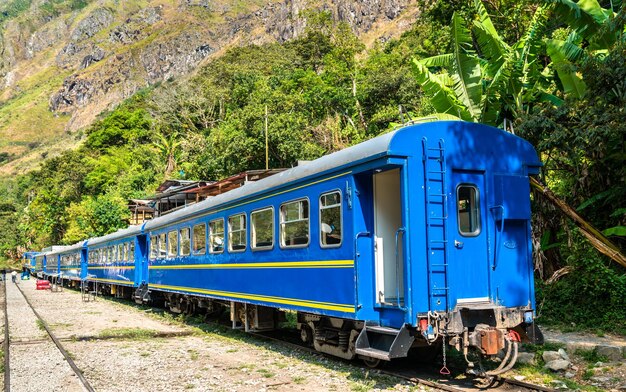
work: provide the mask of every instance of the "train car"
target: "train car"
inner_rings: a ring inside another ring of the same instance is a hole
[[[43,278],[43,269],[45,256],[44,256],[43,252],[37,252],[37,253],[34,257],[35,260],[34,265],[31,270],[31,275],[38,278]]]
[[[86,246],[84,279],[94,287],[99,287],[96,291],[109,293],[118,297],[131,297],[142,282],[142,275],[141,270],[142,260],[146,260],[145,251],[146,246],[144,237],[140,226],[133,226],[108,235],[88,240]]]
[[[217,196],[146,223],[141,231],[132,232],[147,241],[148,259],[145,278],[150,295],[163,295],[172,310],[179,311],[230,305],[232,322],[248,329],[272,329],[283,308],[297,312],[302,338],[320,351],[349,359],[359,356],[371,364],[406,356],[410,348],[445,341],[467,354],[470,348],[488,357],[505,348],[508,354],[494,374],[508,370],[515,360],[518,341],[524,338],[525,328],[533,324],[535,308],[530,235],[529,175],[537,174],[541,164],[532,146],[521,138],[493,127],[457,121],[412,124],[346,149]]]
[[[60,253],[68,247],[64,246],[52,246],[52,247],[45,249],[43,253],[44,257],[43,262],[43,278],[52,281],[50,282],[56,281],[60,279]]]
[[[24,259],[23,265],[27,270],[29,274],[33,275],[33,270],[35,269],[36,265],[36,257],[39,253],[40,252],[30,251],[26,251],[22,256],[23,261]]]
[[[59,254],[60,260],[60,277],[63,283],[67,283],[70,287],[78,287],[80,282],[85,276],[83,269],[83,261],[86,257],[86,247],[84,241],[64,248]]]

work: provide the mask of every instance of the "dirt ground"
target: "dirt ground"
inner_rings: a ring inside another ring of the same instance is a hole
[[[131,303],[99,298],[95,301],[83,302],[79,292],[67,289],[61,292],[35,291],[35,280],[19,282],[33,305],[61,340],[73,359],[96,391],[300,391],[304,390],[327,391],[391,390],[404,391],[419,389],[401,380],[372,372],[338,361],[289,349],[284,346],[263,342],[240,333],[224,332],[220,329],[205,331],[178,323],[170,316],[135,307]],[[54,365],[38,367],[46,372],[54,371]]]

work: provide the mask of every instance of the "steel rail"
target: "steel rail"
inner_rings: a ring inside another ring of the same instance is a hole
[[[4,392],[10,392],[10,346],[9,335],[8,312],[7,299],[6,276],[3,280],[4,292],[4,331],[4,340],[3,344],[4,356]]]
[[[46,322],[39,314],[35,309],[25,294],[20,287],[16,283],[16,286],[35,315],[39,320],[50,337],[64,357],[65,359],[79,379],[84,387],[88,392],[95,392],[94,388],[90,384],[83,374],[81,370],[77,367],[75,363],[69,354],[65,349],[58,338],[54,334]]]

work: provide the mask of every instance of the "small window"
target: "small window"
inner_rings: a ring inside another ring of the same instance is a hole
[[[108,249],[108,263],[114,263],[116,260],[116,256],[115,247],[113,246],[109,246]]]
[[[151,236],[150,241],[150,260],[154,260],[157,258],[158,254],[158,236]]]
[[[246,214],[238,214],[228,218],[229,226],[229,251],[237,252],[238,251],[242,251],[246,249],[247,242],[246,239]]]
[[[158,258],[162,259],[166,257],[167,253],[167,248],[166,233],[162,233],[160,234],[159,235],[159,247]]]
[[[217,219],[210,222],[209,225],[210,234],[209,235],[210,253],[219,253],[223,252],[224,248],[224,219]]]
[[[188,228],[184,228],[179,230],[180,236],[180,255],[183,256],[188,256],[190,253],[190,229]]]
[[[322,194],[320,198],[320,202],[319,206],[320,210],[320,243],[322,247],[336,247],[341,245],[342,241],[342,220],[341,195],[339,191],[336,191],[328,193]]]
[[[193,252],[195,255],[206,254],[206,226],[203,222],[203,224],[198,224],[193,227]]]
[[[459,232],[465,236],[476,236],[480,234],[480,220],[479,197],[477,187],[470,185],[460,185],[457,189],[457,211]]]
[[[124,244],[118,244],[117,249],[118,257],[118,261],[122,262],[125,261],[126,261],[125,249]]]
[[[170,231],[167,236],[168,238],[168,255],[167,253],[168,258],[178,257],[178,232],[176,231]]]
[[[309,241],[309,200],[299,200],[292,202],[282,204],[280,208],[280,224],[281,246],[286,247],[300,247],[308,245]]]
[[[250,217],[251,221],[251,245],[253,249],[270,249],[273,247],[274,239],[274,208],[267,208],[262,210],[252,212]]]
[[[135,245],[134,241],[132,241],[128,244],[129,246],[129,252],[128,258],[130,262],[134,262],[135,258]]]

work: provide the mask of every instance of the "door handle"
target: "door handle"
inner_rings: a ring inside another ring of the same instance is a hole
[[[463,242],[456,240],[454,242],[454,246],[458,249],[462,249],[464,244]]]

